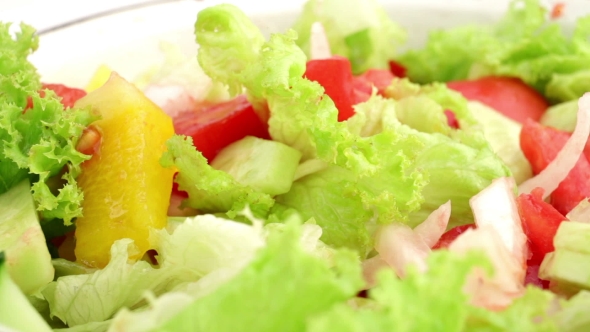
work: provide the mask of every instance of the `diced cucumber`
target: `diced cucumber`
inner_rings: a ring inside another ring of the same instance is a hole
[[[28,295],[35,293],[54,279],[54,269],[51,262],[51,257],[40,225],[30,189],[29,182],[25,180],[0,196],[0,240],[0,251],[5,251],[7,270],[11,277],[24,293]]]
[[[260,139],[252,136],[248,136],[224,148],[211,163],[212,168],[224,171],[231,175],[235,180],[241,184],[249,186],[264,193],[274,196],[288,192],[290,188],[301,157],[301,153],[295,149],[281,143],[273,141]]]
[[[539,270],[539,278],[547,280],[556,281],[560,284],[576,287],[578,289],[590,289],[590,255],[573,251],[563,249],[559,249],[554,252],[547,254]]]
[[[588,255],[590,260],[590,224],[578,222],[562,222],[553,240],[556,250],[568,250]]]
[[[11,278],[8,271],[8,263],[4,252],[0,251],[0,331],[7,331],[32,332],[38,332],[51,331],[51,329],[41,316],[35,309]]]

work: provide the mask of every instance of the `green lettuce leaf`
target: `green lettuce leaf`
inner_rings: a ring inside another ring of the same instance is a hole
[[[231,218],[235,217],[237,212],[242,211],[247,205],[258,216],[265,216],[275,202],[270,195],[257,191],[250,187],[240,184],[230,175],[222,171],[216,170],[210,166],[205,158],[195,148],[190,137],[174,136],[167,141],[168,150],[162,155],[161,164],[165,167],[176,167],[179,171],[175,180],[179,185],[179,189],[188,192],[189,198],[182,203],[205,213],[224,212]]]
[[[463,257],[448,251],[432,252],[428,259],[428,269],[424,274],[410,268],[408,275],[403,279],[396,278],[390,270],[379,273],[377,286],[369,291],[371,303],[357,309],[345,304],[336,305],[330,311],[312,318],[308,331],[314,332],[327,331],[504,331],[508,330],[529,331],[555,331],[552,321],[540,320],[545,316],[553,298],[551,293],[532,288],[528,289],[525,296],[517,300],[507,309],[496,312],[472,306],[469,302],[469,296],[463,292],[465,281],[470,272],[477,268],[492,272],[491,266],[485,255],[478,252],[470,252]]]
[[[397,47],[405,42],[406,34],[404,30],[391,20],[383,8],[375,0],[367,1],[357,0],[347,1],[345,6],[339,0],[310,0],[305,5],[302,13],[292,27],[300,36],[297,43],[309,57],[310,53],[310,45],[311,25],[315,22],[320,22],[324,27],[332,53],[349,58],[354,73],[359,74],[371,68],[389,69],[389,62],[396,55]]]
[[[517,76],[555,102],[577,99],[590,88],[587,65],[590,60],[590,49],[587,44],[590,33],[590,16],[578,20],[575,32],[571,38],[564,33],[558,23],[549,21],[547,11],[538,0],[529,0],[521,1],[513,0],[505,17],[495,26],[463,26],[448,30],[432,32],[425,47],[419,50],[412,50],[400,56],[398,60],[408,68],[408,77],[414,81],[424,83],[436,81],[443,82],[493,75]]]
[[[577,100],[578,99],[562,103],[549,107],[540,119],[540,123],[546,126],[549,126],[564,131],[573,132],[577,121],[578,104]]]
[[[75,150],[76,143],[83,131],[96,117],[87,110],[71,109],[66,111],[53,91],[46,90],[42,98],[38,91],[41,87],[37,71],[27,60],[27,56],[37,48],[38,39],[33,28],[23,24],[15,39],[9,34],[9,24],[0,24],[0,31],[0,88],[3,92],[0,96],[0,193],[6,192],[13,186],[27,178],[31,179],[34,199],[44,218],[62,218],[66,224],[70,224],[71,220],[82,213],[80,205],[83,195],[75,180],[80,171],[80,164],[90,157]],[[24,113],[29,97],[33,106]],[[51,184],[57,178],[58,185]],[[65,166],[66,171],[60,175]]]
[[[233,279],[220,287],[212,293],[194,302],[155,331],[234,331],[238,330],[259,331],[301,331],[305,329],[307,319],[311,316],[330,309],[333,305],[353,297],[362,285],[359,261],[351,251],[337,251],[334,256],[334,266],[330,267],[323,261],[306,253],[298,244],[298,226],[289,223],[281,232],[272,233],[269,238],[267,247],[260,251],[255,260]]]
[[[193,218],[188,218],[170,234],[165,230],[152,231],[151,241],[158,254],[157,258],[158,266],[153,266],[146,261],[129,262],[129,255],[135,250],[131,239],[118,240],[111,248],[111,260],[103,270],[89,271],[92,273],[63,276],[50,284],[42,292],[49,303],[51,315],[72,326],[102,321],[110,318],[122,307],[135,308],[143,306],[143,294],[148,290],[158,295],[198,280],[216,271],[225,271],[225,279],[218,274],[215,279],[226,280],[230,276],[248,264],[260,247],[264,246],[264,235],[261,226],[252,226],[215,217],[211,215],[203,215]],[[211,291],[206,288],[200,292]]]

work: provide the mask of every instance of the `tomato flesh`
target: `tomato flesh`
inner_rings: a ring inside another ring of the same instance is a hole
[[[475,80],[461,81],[455,81],[447,83],[448,87],[461,93],[467,100],[478,101],[489,106],[508,117],[523,124],[527,118],[538,121],[547,109],[549,105],[542,95],[519,79],[510,77],[486,77]]]
[[[523,127],[520,136],[520,145],[523,152],[531,165],[534,174],[540,173],[558,154],[572,134],[560,131],[550,127],[545,127],[538,123],[528,120]],[[590,164],[586,156],[582,154],[575,166],[552,194],[550,203],[562,214],[566,214],[584,199],[590,196]]]
[[[355,105],[353,76],[350,61],[346,58],[338,56],[334,56],[326,59],[317,59],[308,61],[306,67],[306,71],[304,75],[309,80],[317,82],[324,87],[325,92],[333,101],[338,111],[338,121],[344,121],[351,117],[354,113],[353,105]]]
[[[72,108],[77,100],[85,96],[86,92],[83,90],[66,86],[62,84],[42,84],[42,89],[49,89],[55,92],[57,96],[61,97],[61,103],[67,108]]]
[[[561,223],[568,219],[554,208],[551,204],[544,202],[542,198],[543,190],[537,187],[531,194],[522,194],[518,196],[516,200],[520,216],[524,231],[528,238],[532,255],[530,262],[533,264],[540,264],[547,253],[554,251],[553,239]]]
[[[448,248],[453,241],[460,235],[469,229],[476,228],[475,224],[469,224],[465,225],[457,226],[451,229],[444,233],[436,244],[431,249],[439,249]]]
[[[396,77],[402,78],[406,77],[407,69],[407,68],[400,63],[392,60],[390,61],[389,62],[389,68],[391,73]]]
[[[265,139],[270,139],[267,123],[261,120],[252,107],[244,95],[241,95],[229,101],[200,109],[180,113],[173,120],[174,127],[177,134],[184,135],[192,137],[195,146],[209,162],[226,146],[247,136],[253,136]]]

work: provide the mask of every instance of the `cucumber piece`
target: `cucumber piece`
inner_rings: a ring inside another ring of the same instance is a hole
[[[566,286],[578,289],[590,289],[590,255],[572,251],[560,249],[554,252],[547,254],[541,265],[539,272],[539,278],[546,280],[557,281],[560,285],[562,287]]]
[[[54,279],[54,269],[51,262],[51,258],[42,229],[39,222],[28,180],[25,180],[0,196],[0,245],[0,250],[5,252],[7,268],[12,279],[26,295],[34,294]]]
[[[573,222],[562,222],[559,227],[554,239],[554,247],[558,250],[568,250],[588,255],[590,255],[590,224],[572,221]]]
[[[35,309],[11,278],[8,271],[9,265],[5,253],[0,251],[0,331],[41,332],[48,331],[52,331],[51,329],[41,316]]]
[[[273,196],[285,193],[289,191],[292,184],[302,154],[297,150],[278,142],[256,138],[257,137],[248,136],[235,142],[223,149],[211,163],[212,167],[230,174],[238,183],[249,186],[259,191]]]

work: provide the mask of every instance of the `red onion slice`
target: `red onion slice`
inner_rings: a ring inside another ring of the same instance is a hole
[[[590,223],[590,198],[585,198],[587,199],[584,199],[566,215],[566,219],[573,221],[585,223]]]
[[[399,223],[394,223],[383,227],[378,232],[375,248],[385,262],[395,270],[396,274],[401,277],[405,276],[406,270],[408,265],[412,264],[417,267],[419,271],[425,271],[427,267],[426,260],[431,251],[429,247],[424,242],[409,226]]]

